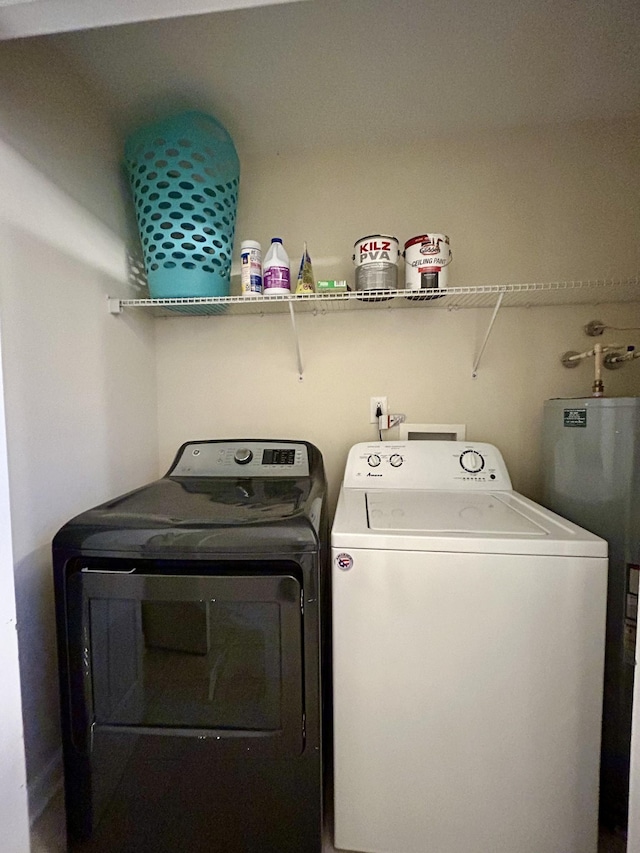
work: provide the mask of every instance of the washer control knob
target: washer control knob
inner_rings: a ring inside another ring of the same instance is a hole
[[[253,452],[248,448],[240,448],[235,451],[234,457],[234,461],[238,464],[243,465],[248,464],[252,460],[253,456]]]
[[[485,461],[481,454],[473,450],[467,450],[462,453],[460,457],[460,463],[463,470],[470,473],[479,473],[484,467]]]
[[[402,456],[398,454],[393,454],[390,458],[390,463],[392,467],[400,467],[404,461]]]
[[[370,467],[376,467],[380,465],[381,461],[380,455],[375,454],[371,454],[368,458],[367,462]]]

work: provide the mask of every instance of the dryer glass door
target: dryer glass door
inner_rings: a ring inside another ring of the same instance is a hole
[[[208,735],[224,738],[280,741],[280,749],[301,751],[303,724],[300,583],[293,573],[272,574],[180,575],[164,574],[154,575],[85,568],[68,579],[71,608],[75,601],[77,618],[70,620],[86,640],[72,646],[79,650],[72,668],[81,682],[86,728],[111,729],[173,733]]]

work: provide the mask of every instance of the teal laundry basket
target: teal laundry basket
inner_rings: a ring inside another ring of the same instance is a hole
[[[150,294],[154,298],[216,297],[229,295],[231,266],[239,184],[239,161],[231,136],[215,118],[199,112],[184,112],[136,131],[127,140],[125,148],[125,164],[132,190]]]

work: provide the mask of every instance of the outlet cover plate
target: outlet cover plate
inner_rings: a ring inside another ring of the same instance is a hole
[[[379,395],[370,397],[370,423],[373,424],[377,423],[377,418],[376,414],[377,408],[379,405],[381,409],[381,414],[388,414],[388,402],[386,396]]]

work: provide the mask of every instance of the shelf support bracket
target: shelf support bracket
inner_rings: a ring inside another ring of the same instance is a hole
[[[121,300],[117,298],[107,297],[108,305],[108,309],[109,313],[116,315],[122,313]]]
[[[289,307],[292,326],[296,351],[297,363],[299,378],[301,382],[303,379],[303,368],[300,348],[299,341],[299,337],[297,331],[295,315],[293,304],[293,301],[289,301]]]
[[[504,291],[501,291],[496,304],[488,327],[483,341],[473,366],[472,373],[472,377],[473,379],[477,378],[478,370],[482,356],[486,347],[489,338],[504,296]]]

